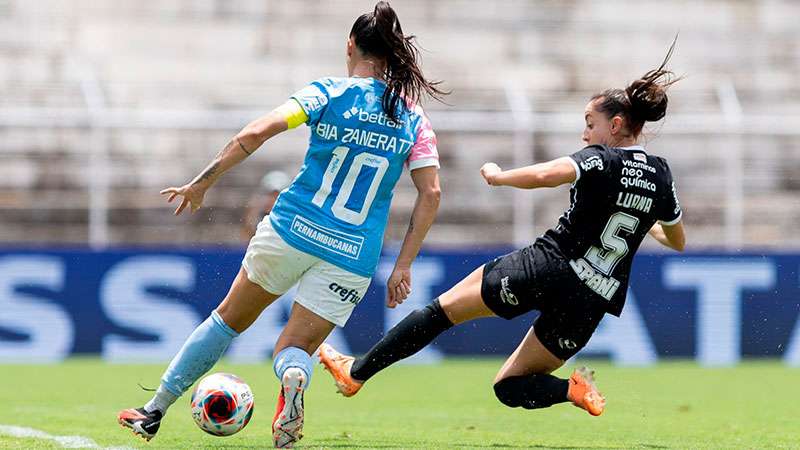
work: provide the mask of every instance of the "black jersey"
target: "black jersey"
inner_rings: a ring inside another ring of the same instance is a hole
[[[669,226],[681,220],[681,211],[670,169],[665,159],[647,154],[642,147],[611,148],[594,144],[570,156],[578,176],[571,189],[571,206],[560,218],[556,227],[547,231],[541,239],[556,247],[567,260],[578,279],[592,291],[608,301],[607,312],[619,316],[625,301],[632,259],[643,239],[657,220]]]

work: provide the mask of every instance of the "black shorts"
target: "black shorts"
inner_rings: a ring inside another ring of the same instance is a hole
[[[532,245],[495,259],[484,266],[481,294],[486,305],[499,317],[511,319],[535,309],[541,313],[534,323],[534,333],[547,349],[562,360],[568,360],[586,345],[606,311],[607,301],[587,288],[577,277],[564,257],[545,243],[538,241]]]

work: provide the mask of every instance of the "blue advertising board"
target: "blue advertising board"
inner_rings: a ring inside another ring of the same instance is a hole
[[[0,362],[56,362],[72,355],[97,354],[109,361],[168,361],[191,331],[224,296],[239,267],[243,250],[236,248],[181,249],[114,249],[98,252],[82,249],[0,249]],[[621,317],[606,316],[581,356],[606,356],[620,365],[647,365],[664,358],[693,358],[706,365],[732,365],[744,357],[780,357],[789,365],[800,366],[800,254],[687,254],[640,254],[635,259],[627,304]],[[397,309],[386,309],[384,301],[385,281],[393,265],[392,255],[384,255],[370,290],[355,311],[347,327],[334,332],[329,341],[349,352],[363,353],[388,329],[414,308],[421,307],[483,263],[511,249],[426,250],[413,266],[413,295]],[[454,327],[416,358],[428,362],[449,355],[510,355],[536,317],[534,312],[514,320],[484,319]],[[262,361],[270,356],[273,345],[289,314],[291,291],[264,312],[257,322],[233,343],[226,356],[235,361]]]

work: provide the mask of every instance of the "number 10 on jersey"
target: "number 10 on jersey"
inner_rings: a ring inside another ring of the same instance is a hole
[[[334,216],[341,220],[354,225],[362,225],[367,217],[381,181],[389,166],[389,161],[384,157],[364,152],[355,156],[338,192],[331,209]],[[315,194],[312,200],[312,204],[322,208],[333,189],[333,184],[345,161],[350,149],[342,145],[333,150],[331,160],[324,173],[321,186]],[[359,175],[365,166],[377,169],[371,180],[360,210],[353,210],[345,207],[352,194]]]

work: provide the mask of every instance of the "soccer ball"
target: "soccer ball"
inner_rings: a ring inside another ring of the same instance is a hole
[[[229,436],[235,434],[246,426],[252,417],[254,405],[254,397],[250,388],[242,379],[234,375],[225,373],[216,373],[206,377],[198,383],[191,396],[191,405],[192,415],[196,424],[204,431],[215,436]]]

